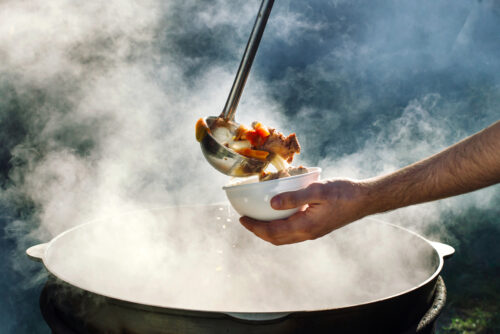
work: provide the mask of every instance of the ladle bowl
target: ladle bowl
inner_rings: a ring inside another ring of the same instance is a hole
[[[202,151],[207,161],[217,170],[224,174],[235,177],[244,177],[257,174],[268,166],[269,161],[265,161],[246,157],[237,153],[220,143],[214,136],[209,133],[207,133],[200,142]],[[239,124],[235,122],[227,122],[230,126],[230,131],[233,132],[238,128]],[[209,117],[204,120],[210,128],[217,117]]]

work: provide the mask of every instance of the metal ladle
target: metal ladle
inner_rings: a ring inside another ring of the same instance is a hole
[[[274,2],[274,0],[263,0],[261,5],[244,53],[233,84],[224,108],[219,117],[210,116],[204,119],[210,129],[217,118],[223,118],[229,125],[229,129],[233,134],[239,126],[234,120],[236,110],[262,36]],[[202,151],[207,161],[215,168],[222,173],[230,176],[241,177],[257,174],[268,166],[269,161],[265,161],[246,157],[237,153],[218,142],[209,130],[200,141]]]

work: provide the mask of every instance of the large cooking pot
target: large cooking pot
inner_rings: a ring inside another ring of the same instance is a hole
[[[403,228],[371,219],[363,219],[318,240],[294,245],[275,247],[253,236],[237,223],[237,216],[227,205],[195,206],[131,212],[78,226],[59,235],[50,242],[31,247],[26,251],[31,258],[41,261],[58,282],[76,289],[59,289],[60,298],[72,294],[102,296],[102,304],[129,311],[95,311],[100,302],[80,303],[75,315],[87,322],[98,314],[106,320],[102,325],[107,333],[135,332],[174,333],[268,332],[273,333],[304,332],[325,332],[354,333],[366,331],[403,332],[416,325],[430,307],[435,296],[436,284],[444,259],[454,253],[453,247],[428,240]],[[128,330],[119,328],[126,323]]]

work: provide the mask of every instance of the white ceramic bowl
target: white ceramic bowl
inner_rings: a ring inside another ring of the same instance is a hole
[[[273,197],[278,194],[283,192],[299,190],[320,179],[321,168],[317,167],[308,167],[309,172],[304,174],[262,182],[258,182],[257,176],[246,179],[248,180],[231,183],[223,187],[230,202],[233,207],[240,215],[250,217],[259,220],[268,221],[287,218],[300,209],[298,208],[283,210],[276,210],[271,207],[270,202]]]

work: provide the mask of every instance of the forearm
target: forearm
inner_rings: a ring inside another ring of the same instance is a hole
[[[500,179],[500,121],[433,156],[401,169],[391,174],[368,180],[363,184],[367,214],[383,212],[414,204],[431,201],[468,192],[498,183]]]

